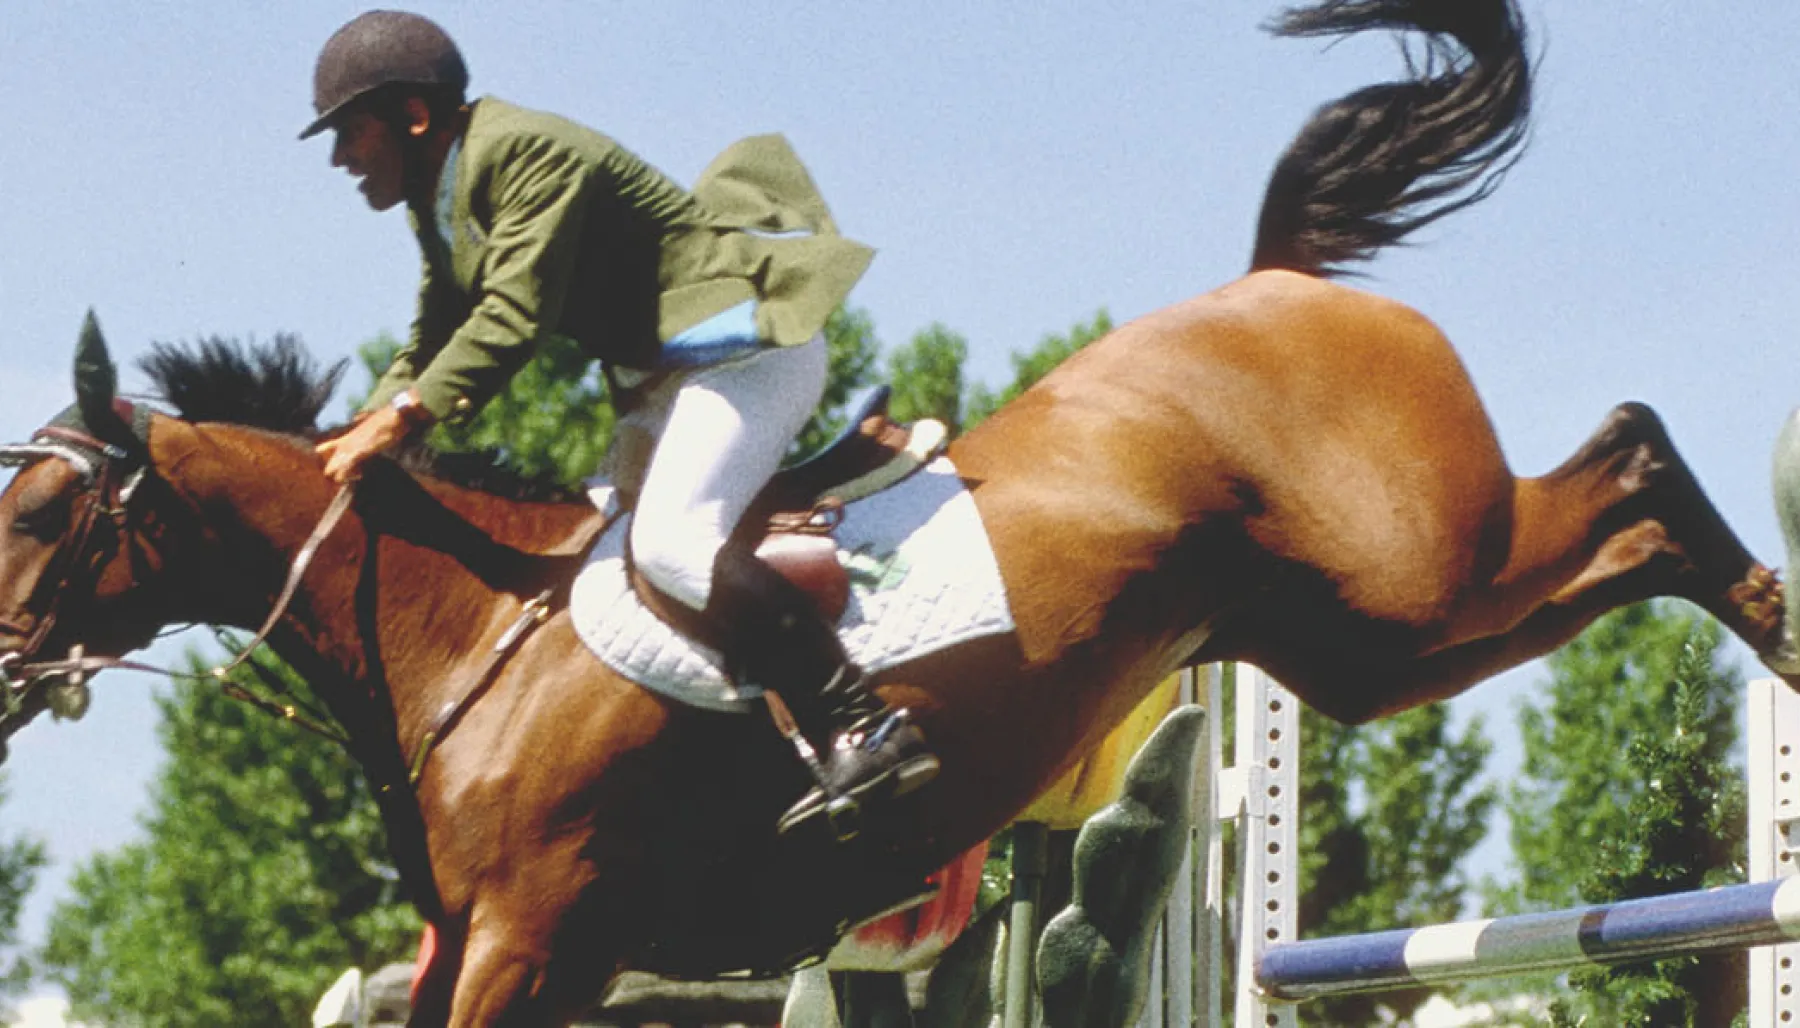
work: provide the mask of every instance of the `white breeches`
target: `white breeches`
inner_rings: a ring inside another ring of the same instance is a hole
[[[703,609],[710,596],[714,559],[754,498],[779,467],[794,439],[821,402],[827,375],[827,348],[822,334],[799,346],[762,348],[746,356],[685,373],[618,424],[610,461],[616,477],[629,477],[634,463],[644,468],[629,539],[635,567],[654,587],[695,610]],[[630,459],[653,439],[655,448],[646,465]]]

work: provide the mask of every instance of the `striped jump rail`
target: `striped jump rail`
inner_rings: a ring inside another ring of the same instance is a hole
[[[1800,877],[1572,909],[1351,936],[1275,944],[1262,951],[1255,974],[1258,991],[1270,1000],[1301,1001],[1333,995],[1624,962],[1668,956],[1740,949],[1800,940]]]

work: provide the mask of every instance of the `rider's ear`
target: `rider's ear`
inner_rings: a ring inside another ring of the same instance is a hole
[[[431,107],[421,96],[407,96],[403,102],[403,124],[407,134],[416,138],[421,138],[429,134],[434,127],[434,119]]]
[[[128,449],[133,448],[136,441],[131,427],[116,409],[117,373],[92,309],[86,313],[76,348],[74,369],[77,403],[84,423],[88,431],[101,440]]]

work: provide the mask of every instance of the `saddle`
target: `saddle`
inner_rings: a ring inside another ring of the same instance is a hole
[[[888,488],[911,476],[944,451],[948,441],[947,427],[932,418],[901,425],[889,416],[890,387],[883,385],[871,390],[851,407],[848,425],[814,456],[778,471],[753,501],[733,535],[733,541],[754,546],[755,554],[808,594],[829,623],[839,620],[849,600],[849,573],[838,561],[832,530],[842,521],[844,505]],[[692,611],[664,597],[633,571],[630,579],[641,601],[665,622],[688,634],[697,628]],[[616,512],[608,510],[608,523]]]
[[[807,593],[831,622],[840,620],[849,599],[849,572],[839,564],[830,532],[842,521],[843,504],[886,489],[920,470],[946,448],[947,429],[929,418],[907,426],[892,421],[887,412],[890,390],[882,385],[853,406],[849,425],[814,457],[778,472],[762,490],[742,521],[736,537],[757,542],[756,553]],[[567,583],[547,589],[524,607],[515,623],[504,632],[470,686],[438,712],[425,738],[408,763],[415,781],[432,750],[483,693],[499,667],[567,594]],[[628,573],[632,590],[647,609],[665,624],[691,638],[704,638],[705,630],[696,612],[664,596],[633,570]],[[624,513],[612,488],[602,482],[589,492],[600,512],[573,552],[582,554]]]

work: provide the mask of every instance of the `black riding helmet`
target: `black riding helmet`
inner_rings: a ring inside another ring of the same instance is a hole
[[[299,136],[304,140],[330,127],[333,119],[355,100],[387,85],[418,86],[453,94],[460,100],[468,82],[468,73],[460,52],[447,33],[431,20],[409,12],[377,10],[364,13],[343,26],[327,41],[318,58],[314,78],[314,105],[316,117]]]

